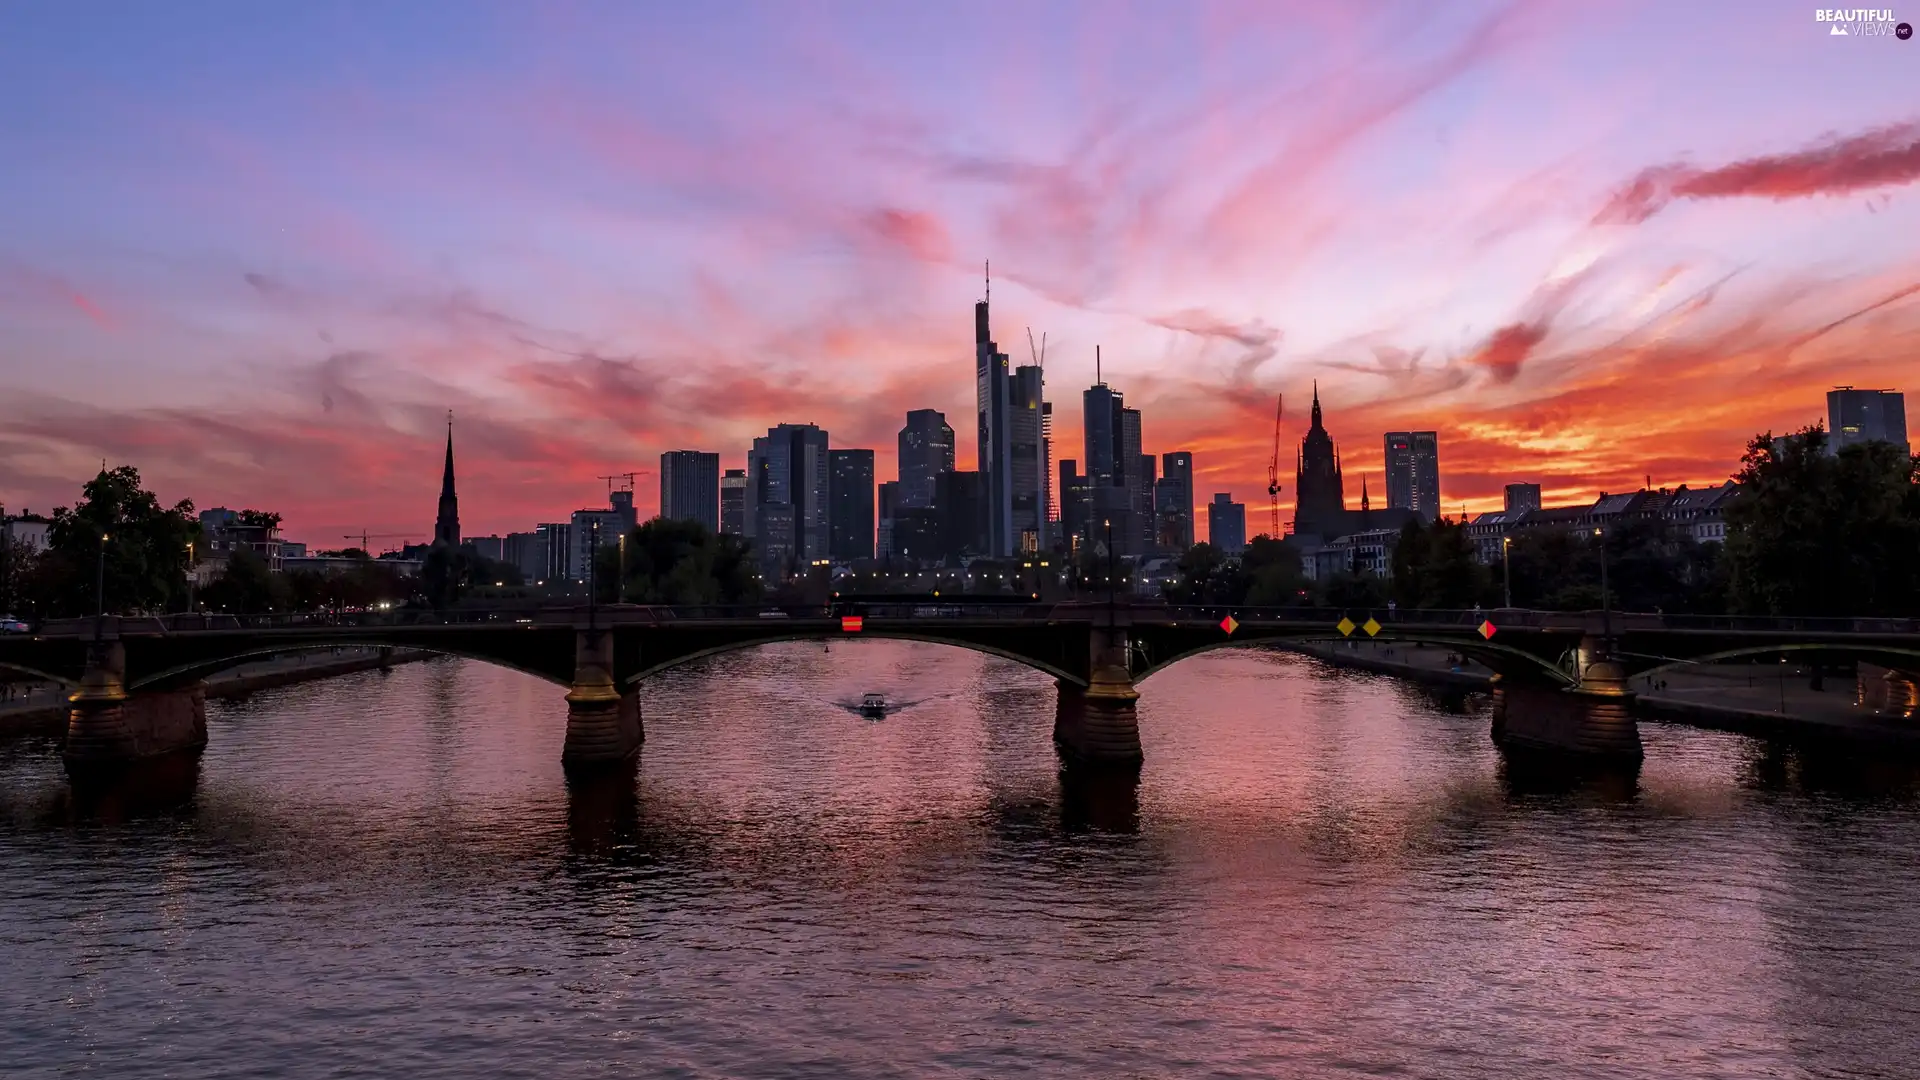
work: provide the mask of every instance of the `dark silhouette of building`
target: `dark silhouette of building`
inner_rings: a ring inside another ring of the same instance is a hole
[[[722,534],[740,537],[745,536],[745,504],[747,492],[747,473],[745,469],[728,469],[720,481],[720,530]]]
[[[829,451],[829,558],[843,560],[870,559],[874,556],[875,534],[875,451],[868,449],[844,449]]]
[[[1163,475],[1155,484],[1154,507],[1156,526],[1156,545],[1159,549],[1177,554],[1183,553],[1194,545],[1193,486],[1193,465],[1191,452],[1178,451],[1162,454]]]
[[[1246,516],[1244,504],[1232,502],[1229,493],[1215,493],[1207,508],[1209,525],[1209,544],[1226,554],[1239,554],[1246,549]]]
[[[987,479],[982,473],[956,471],[940,475],[936,490],[936,506],[941,534],[940,553],[943,558],[960,559],[991,554],[988,528],[989,517],[985,505],[989,498]]]
[[[1416,510],[1429,523],[1439,516],[1440,505],[1437,433],[1433,431],[1389,432],[1384,436],[1388,508]]]
[[[442,487],[439,497],[433,544],[456,548],[460,547],[460,530],[456,490],[452,433],[452,419],[449,415]]]
[[[983,525],[990,545],[982,554],[1007,557],[1017,550],[1013,527],[1012,404],[1009,356],[999,351],[990,334],[990,278],[987,297],[975,305],[976,385],[978,452],[977,468],[985,484],[982,511],[987,515]]]
[[[1542,496],[1540,484],[1514,483],[1505,485],[1504,492],[1504,510],[1509,513],[1521,513],[1542,509]]]
[[[713,533],[720,530],[720,474],[718,454],[689,450],[675,450],[661,454],[660,483],[660,515],[666,519],[697,521]]]
[[[1070,551],[1074,543],[1086,541],[1091,514],[1091,493],[1086,475],[1078,473],[1076,459],[1063,459],[1059,466],[1060,514],[1060,548]]]
[[[1908,437],[1903,394],[1892,390],[1858,389],[1849,386],[1833,389],[1827,395],[1830,434],[1829,449],[1835,452],[1850,445],[1873,440],[1885,441],[1912,452]]]
[[[1026,365],[1014,369],[1010,387],[1011,506],[1013,539],[1017,550],[1031,553],[1049,548],[1049,477],[1047,473],[1050,450],[1050,406],[1044,400],[1043,369],[1036,365]]]
[[[1297,457],[1295,495],[1294,533],[1329,538],[1343,534],[1345,523],[1343,481],[1336,447],[1325,427],[1316,383],[1314,389],[1309,430],[1303,437]]]
[[[762,575],[770,580],[783,580],[789,572],[828,557],[830,530],[827,512],[828,478],[828,431],[810,424],[782,424],[768,430],[767,436],[755,439],[749,454],[744,523],[748,534],[762,555]]]
[[[908,411],[905,425],[898,435],[898,509],[932,507],[934,500],[935,481],[938,475],[955,469],[955,434],[942,412],[930,409]]]

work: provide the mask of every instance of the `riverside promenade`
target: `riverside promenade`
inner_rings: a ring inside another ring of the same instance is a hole
[[[1916,709],[1910,684],[1884,678],[1883,670],[1862,664],[1862,676],[1828,674],[1822,690],[1812,690],[1808,671],[1799,665],[1774,663],[1703,665],[1676,668],[1632,681],[1637,716],[1759,736],[1902,748],[1920,753],[1920,709]],[[1466,689],[1491,689],[1493,671],[1442,647],[1350,641],[1338,644],[1297,646],[1291,648],[1338,666],[1404,677],[1431,684]]]
[[[369,648],[335,649],[297,653],[239,665],[206,679],[207,698],[231,698],[276,686],[293,684],[425,659],[434,654],[414,650]],[[68,706],[66,695],[56,687],[44,684],[10,683],[0,697],[0,737],[21,734],[63,734],[67,722]]]

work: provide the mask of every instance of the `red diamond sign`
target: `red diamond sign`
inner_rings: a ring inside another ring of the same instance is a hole
[[[1230,614],[1223,619],[1219,625],[1224,632],[1230,635],[1236,630],[1239,624]]]
[[[1497,628],[1488,620],[1484,620],[1477,628],[1479,633],[1486,639],[1491,639],[1494,635]]]

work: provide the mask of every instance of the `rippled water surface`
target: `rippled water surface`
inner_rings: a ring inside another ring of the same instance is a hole
[[[769,647],[670,672],[642,697],[648,737],[637,774],[570,787],[558,764],[565,712],[558,687],[472,662],[433,661],[209,705],[211,743],[197,769],[94,800],[73,797],[47,740],[0,742],[0,1076],[913,1076],[1920,1076],[1920,802],[1911,770],[1806,759],[1734,736],[1647,724],[1647,762],[1638,775],[1574,778],[1502,761],[1480,711],[1444,708],[1408,685],[1251,649],[1196,657],[1142,685],[1146,767],[1136,784],[1062,773],[1050,744],[1054,693],[1048,679],[1009,663],[943,647],[867,642]],[[877,724],[839,706],[869,689],[921,702]]]

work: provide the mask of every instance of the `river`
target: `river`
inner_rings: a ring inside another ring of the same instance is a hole
[[[667,672],[642,694],[647,737],[637,774],[570,788],[558,762],[565,717],[560,689],[512,671],[445,659],[209,703],[210,745],[173,803],[72,795],[47,739],[0,742],[0,1075],[143,1077],[954,1077],[1045,1076],[1912,1077],[1920,1054],[1920,787],[1911,768],[1810,759],[1738,736],[1646,723],[1639,775],[1576,777],[1506,763],[1489,740],[1485,708],[1445,707],[1406,683],[1249,648],[1184,661],[1141,686],[1146,765],[1136,785],[1062,773],[1051,745],[1051,682],[1012,663],[950,648],[876,641],[768,646]],[[839,706],[872,689],[919,703],[876,723]]]

